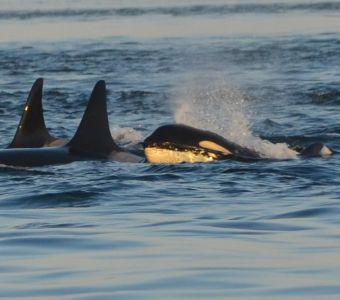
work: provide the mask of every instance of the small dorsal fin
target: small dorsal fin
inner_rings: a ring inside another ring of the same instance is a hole
[[[114,141],[111,135],[108,118],[106,100],[106,85],[104,80],[100,80],[96,84],[93,90],[84,114],[79,126],[74,136],[67,145],[70,149],[71,152],[94,156],[106,157],[114,150],[121,150]]]
[[[42,107],[42,99],[43,79],[39,77],[33,84],[29,95],[23,110],[23,113],[19,124],[17,128],[16,133],[12,141],[8,146],[8,148],[36,148],[41,147],[57,139],[50,135],[45,125]]]

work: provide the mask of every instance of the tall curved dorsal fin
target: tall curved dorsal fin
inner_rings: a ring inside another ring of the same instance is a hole
[[[32,86],[30,93],[26,102],[20,122],[17,128],[16,133],[12,141],[8,146],[8,148],[36,148],[41,147],[57,139],[50,135],[45,125],[42,107],[42,100],[43,78],[38,78]]]
[[[70,149],[71,152],[93,156],[107,157],[112,151],[121,149],[116,144],[113,139],[110,131],[107,111],[106,96],[106,85],[104,80],[100,80],[96,84],[93,90],[87,106],[79,126],[74,136],[67,145]]]

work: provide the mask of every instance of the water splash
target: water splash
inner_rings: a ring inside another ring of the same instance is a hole
[[[227,139],[245,147],[255,150],[264,158],[277,159],[292,159],[297,157],[297,152],[290,149],[286,143],[279,143],[275,144],[254,135],[251,130],[252,126],[251,121],[256,115],[251,109],[251,102],[244,93],[238,89],[227,84],[227,82],[221,79],[208,79],[205,77],[198,80],[194,79],[186,80],[177,90],[175,94],[175,122],[185,124],[198,128],[212,131],[221,135]]]
[[[116,127],[111,129],[111,134],[116,143],[122,146],[126,146],[131,148],[137,147],[140,142],[142,141],[143,137],[142,133],[132,128],[128,127]]]

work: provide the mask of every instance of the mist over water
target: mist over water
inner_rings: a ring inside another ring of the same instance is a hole
[[[252,123],[257,116],[255,103],[239,89],[230,85],[218,75],[206,74],[203,76],[195,77],[182,82],[175,93],[174,106],[175,104],[175,119],[176,123],[184,124],[217,133],[229,140],[258,152],[262,157],[270,159],[293,159],[297,157],[297,153],[289,148],[286,143],[272,143],[257,136],[252,131]]]

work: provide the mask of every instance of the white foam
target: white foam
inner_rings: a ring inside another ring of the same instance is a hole
[[[211,76],[204,76],[204,78],[197,79],[193,78],[185,80],[178,88],[175,93],[175,122],[189,125],[198,128],[212,131],[221,135],[227,139],[245,147],[255,150],[264,158],[279,159],[292,159],[297,157],[297,152],[289,148],[287,144],[283,143],[275,144],[254,135],[251,130],[251,120],[250,116],[255,117],[255,113],[251,114],[251,103],[243,92],[238,89],[229,85],[222,79],[211,79]]]
[[[116,143],[123,146],[133,147],[138,145],[143,139],[143,137],[142,133],[132,128],[128,127],[116,127],[111,129],[111,134]]]

